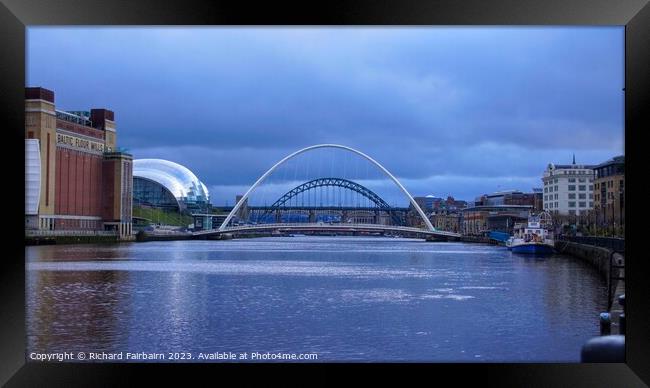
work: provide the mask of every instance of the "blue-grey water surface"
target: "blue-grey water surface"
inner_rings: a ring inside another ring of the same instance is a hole
[[[360,361],[463,362],[579,362],[581,344],[598,333],[598,314],[606,309],[606,285],[594,269],[569,256],[555,255],[542,258],[514,254],[503,247],[462,243],[431,243],[413,239],[346,237],[279,237],[224,241],[185,241],[95,245],[27,246],[27,337],[28,352],[187,352],[191,353],[248,352],[317,353],[319,362]]]

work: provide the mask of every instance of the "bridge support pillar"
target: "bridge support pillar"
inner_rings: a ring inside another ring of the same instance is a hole
[[[315,212],[314,210],[310,210],[309,213],[309,222],[311,223],[315,223],[316,219]]]
[[[275,223],[281,223],[281,214],[280,210],[276,210],[275,213]]]

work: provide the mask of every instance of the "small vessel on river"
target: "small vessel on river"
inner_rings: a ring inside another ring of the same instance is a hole
[[[554,252],[554,242],[551,227],[552,226],[550,213],[544,212],[536,216],[530,216],[526,225],[521,224],[515,225],[515,229],[513,235],[506,242],[506,247],[516,253],[543,254],[549,254]]]

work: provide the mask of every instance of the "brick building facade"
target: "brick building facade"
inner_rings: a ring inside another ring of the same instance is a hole
[[[54,92],[40,87],[27,87],[25,91],[25,138],[38,145],[38,152],[33,155],[40,159],[40,192],[36,214],[26,214],[26,228],[45,230],[86,230],[90,231],[109,230],[119,231],[121,236],[130,236],[131,229],[132,156],[116,150],[116,131],[113,111],[105,109],[92,109],[88,112],[67,112],[56,109]]]

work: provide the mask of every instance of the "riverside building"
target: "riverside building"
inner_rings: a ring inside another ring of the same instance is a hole
[[[586,216],[588,212],[594,208],[594,166],[576,164],[574,156],[572,164],[566,165],[557,165],[552,163],[548,164],[547,168],[544,172],[542,179],[543,183],[543,204],[544,210],[555,215]]]
[[[475,199],[474,206],[490,206],[513,205],[520,205],[531,206],[536,211],[542,211],[542,202],[543,198],[542,193],[542,189],[537,188],[533,188],[531,193],[524,193],[518,190],[513,190],[501,191],[490,194],[485,194]]]
[[[26,174],[25,189],[25,229],[33,230],[113,231],[123,237],[131,236],[132,204],[132,156],[116,149],[116,128],[113,111],[106,109],[92,109],[88,111],[65,111],[56,109],[54,91],[39,87],[26,87],[25,92],[25,165]]]
[[[625,204],[624,199],[624,178],[625,167],[624,156],[618,156],[598,165],[594,168],[595,172],[595,197],[594,208],[597,222],[601,225],[624,227],[625,212],[624,209]]]
[[[500,204],[496,205],[479,205],[466,208],[461,211],[460,229],[463,234],[470,235],[481,235],[491,231],[501,231],[511,233],[515,223],[526,221],[534,209],[532,205],[509,205]]]

